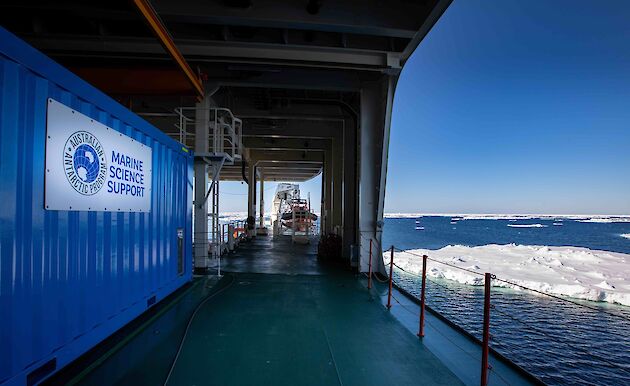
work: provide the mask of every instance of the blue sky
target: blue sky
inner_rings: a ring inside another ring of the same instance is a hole
[[[585,1],[455,0],[406,65],[398,84],[394,105],[385,211],[459,213],[630,214],[630,1]]]
[[[421,44],[403,70],[396,92],[393,115],[385,208],[387,212],[470,213],[630,214],[630,0],[588,1],[456,0]],[[222,204],[225,211],[245,210],[246,185],[229,183],[223,186]],[[320,199],[320,178],[302,185],[302,192],[310,191],[314,203]],[[267,184],[268,207],[275,185]]]

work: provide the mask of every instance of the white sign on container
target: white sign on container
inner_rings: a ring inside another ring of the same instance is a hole
[[[45,210],[151,212],[152,154],[151,148],[61,103],[49,98],[47,106],[46,170],[45,181]]]

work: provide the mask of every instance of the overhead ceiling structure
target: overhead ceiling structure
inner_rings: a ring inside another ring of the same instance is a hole
[[[344,254],[350,254],[350,246],[364,243],[359,234],[373,232],[375,241],[380,242],[391,111],[394,90],[403,65],[452,0],[285,0],[168,0],[100,1],[58,0],[54,1],[4,0],[0,4],[0,21],[2,25],[175,138],[192,148],[195,140],[194,132],[181,139],[175,108],[194,107],[200,98],[211,99],[213,105],[230,108],[243,122],[243,140],[246,150],[245,165],[238,162],[223,169],[221,180],[244,180],[244,166],[257,166],[263,179],[303,181],[323,173],[323,231],[336,231],[344,236]]]

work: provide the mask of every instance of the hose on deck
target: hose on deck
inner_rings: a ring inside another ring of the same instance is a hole
[[[186,338],[191,326],[194,319],[197,313],[201,308],[204,304],[216,296],[225,291],[231,287],[235,281],[234,275],[229,275],[231,281],[224,287],[215,292],[212,293],[205,297],[197,306],[191,315],[188,321],[186,328],[182,337],[176,354],[173,360],[166,378],[163,385],[166,386],[168,383],[171,377],[175,367],[184,345]]]

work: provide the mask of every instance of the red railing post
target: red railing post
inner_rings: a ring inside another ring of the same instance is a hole
[[[393,284],[393,275],[394,255],[394,247],[392,244],[391,249],[390,265],[389,286],[388,297],[387,308],[390,309],[391,307],[392,290]]]
[[[370,239],[369,250],[369,267],[368,284],[367,288],[370,289],[371,289],[372,285],[372,247],[373,243],[372,239]]]
[[[489,332],[490,318],[490,299],[491,283],[492,275],[489,273],[485,273],[484,303],[484,310],[483,333],[482,355],[482,359],[481,378],[480,382],[481,386],[486,386],[488,379],[488,371],[489,367],[488,363],[489,347],[489,342],[490,336]]]
[[[427,262],[428,256],[426,255],[422,255],[423,260],[422,275],[421,288],[420,315],[419,328],[418,337],[423,338],[425,334],[424,333],[425,306],[425,301],[426,279],[426,274]]]

